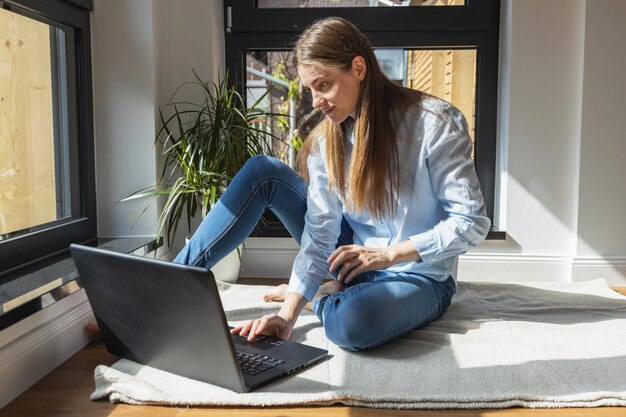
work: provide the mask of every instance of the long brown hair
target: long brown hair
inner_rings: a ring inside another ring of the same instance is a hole
[[[362,82],[355,115],[354,132],[354,147],[347,176],[345,170],[345,144],[346,126],[344,122],[336,126],[325,117],[310,133],[298,155],[297,168],[300,174],[308,180],[306,159],[321,136],[326,138],[326,157],[330,187],[335,187],[351,210],[361,212],[366,211],[378,219],[396,212],[396,198],[400,185],[398,156],[396,109],[405,107],[419,93],[397,85],[386,77],[380,68],[369,40],[357,27],[345,19],[337,17],[329,17],[315,22],[304,31],[295,43],[293,63],[296,68],[300,64],[309,64],[349,71],[355,56],[363,57],[367,68],[365,77]]]

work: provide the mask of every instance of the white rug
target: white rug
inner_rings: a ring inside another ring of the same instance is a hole
[[[401,339],[379,348],[359,353],[348,352],[329,343],[316,317],[311,313],[301,315],[293,340],[328,349],[332,358],[252,393],[241,394],[122,360],[109,367],[100,364],[95,371],[96,388],[91,399],[108,398],[112,401],[138,404],[272,406],[342,404],[367,407],[408,409],[437,408],[573,407],[626,406],[626,298],[612,291],[603,279],[579,284],[483,284],[461,283],[448,311],[440,320]],[[260,298],[268,287],[222,284],[221,294],[229,320],[233,325],[277,309],[279,305],[263,303]]]

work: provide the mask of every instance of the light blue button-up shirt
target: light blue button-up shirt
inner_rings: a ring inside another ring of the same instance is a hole
[[[401,115],[397,132],[400,173],[400,189],[396,214],[378,221],[366,213],[349,212],[336,190],[330,191],[325,159],[325,140],[322,138],[307,159],[310,180],[307,195],[307,209],[300,250],[295,259],[288,290],[296,292],[311,300],[329,269],[328,258],[335,249],[340,233],[343,215],[353,230],[353,243],[368,247],[383,248],[410,238],[420,255],[420,260],[391,265],[387,270],[415,273],[440,281],[447,279],[450,275],[456,280],[459,255],[483,241],[488,232],[490,225],[471,154],[472,148],[466,121],[461,112],[449,103],[427,95],[418,106],[412,106]],[[351,154],[354,136],[349,123],[347,155]]]

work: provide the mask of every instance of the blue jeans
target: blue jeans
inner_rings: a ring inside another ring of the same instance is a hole
[[[327,337],[335,344],[349,350],[359,350],[374,347],[399,337],[412,330],[426,325],[442,316],[448,307],[456,288],[454,280],[450,277],[442,283],[420,275],[383,270],[362,273],[349,283],[343,291],[317,298],[311,306],[324,326]],[[293,238],[300,244],[305,222],[307,184],[294,170],[278,160],[267,156],[256,156],[249,160],[234,178],[223,195],[207,215],[189,242],[177,256],[173,262],[209,268],[241,244],[253,230],[266,208],[270,209],[281,221]],[[341,227],[341,233],[336,246],[352,244],[352,230],[344,218]]]

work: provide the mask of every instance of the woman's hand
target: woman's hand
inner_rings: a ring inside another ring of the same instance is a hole
[[[340,282],[348,283],[358,275],[366,271],[379,270],[385,269],[393,264],[392,260],[393,258],[389,248],[372,248],[356,245],[344,245],[336,249],[330,256],[327,261],[331,265],[329,271],[333,272],[340,267],[337,279]]]
[[[283,339],[289,339],[293,330],[294,323],[282,317],[278,314],[270,314],[262,317],[262,318],[250,321],[231,330],[232,334],[238,334],[241,336],[247,336],[248,341],[253,341],[258,335],[263,334],[274,336]]]
[[[337,280],[346,284],[363,272],[385,269],[396,263],[419,260],[420,257],[415,247],[409,239],[405,241],[395,244],[385,248],[372,248],[356,245],[346,245],[338,247],[331,255],[327,261],[331,265],[329,271],[333,272],[341,265]]]
[[[230,330],[233,335],[239,333],[240,336],[248,335],[248,341],[253,341],[258,335],[263,334],[276,336],[282,339],[289,339],[292,333],[294,326],[301,311],[307,303],[307,299],[303,296],[295,292],[288,291],[280,311],[276,314],[272,314],[266,315],[259,319],[254,320]]]

